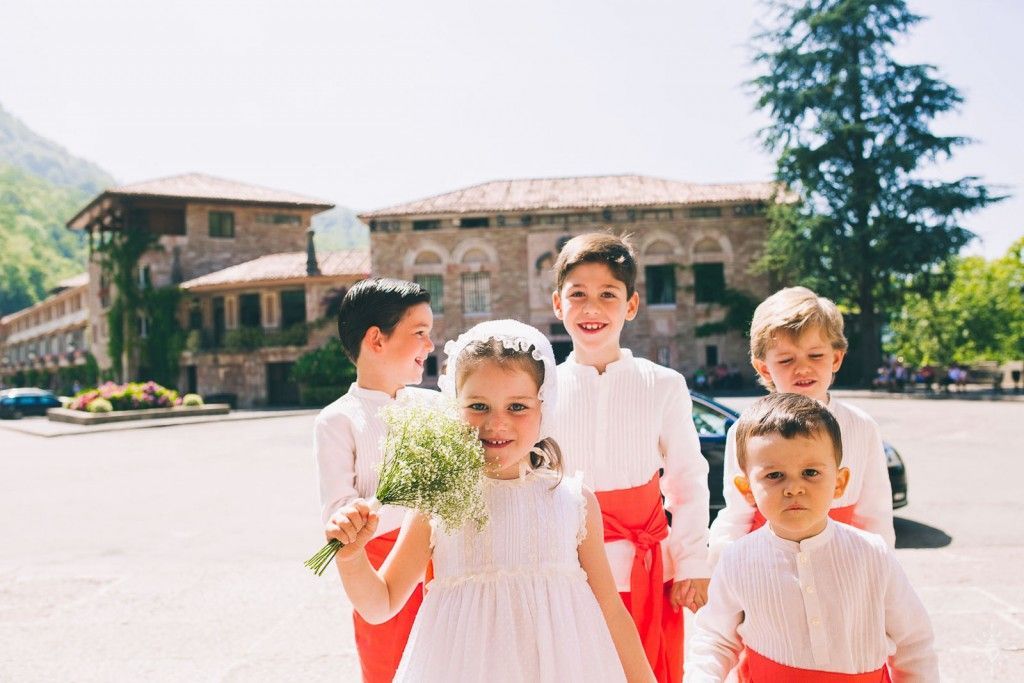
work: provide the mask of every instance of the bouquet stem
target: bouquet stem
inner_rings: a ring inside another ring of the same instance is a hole
[[[304,566],[312,570],[317,576],[321,576],[328,565],[332,563],[337,553],[344,545],[339,541],[333,539],[327,543],[313,556],[304,563]],[[376,513],[381,508],[382,504],[375,496],[368,501],[371,512]]]

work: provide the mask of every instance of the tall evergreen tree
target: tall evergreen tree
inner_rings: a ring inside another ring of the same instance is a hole
[[[938,135],[929,128],[935,116],[956,109],[964,100],[955,88],[939,79],[931,64],[900,64],[891,55],[895,42],[923,19],[909,11],[905,0],[768,0],[772,26],[755,36],[755,62],[762,74],[751,81],[759,108],[768,112],[773,122],[761,132],[763,145],[778,156],[777,178],[797,195],[797,201],[771,208],[769,236],[760,267],[786,283],[807,285],[849,307],[857,318],[856,333],[863,381],[881,360],[881,328],[909,288],[923,294],[942,284],[930,274],[960,251],[975,236],[960,224],[963,215],[999,199],[973,175],[946,182],[921,178],[922,166],[950,157],[954,149],[970,142],[967,137]]]

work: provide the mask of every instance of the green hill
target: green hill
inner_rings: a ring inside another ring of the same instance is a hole
[[[39,135],[0,106],[0,162],[16,167],[59,187],[76,189],[91,197],[114,183],[113,177],[93,163],[74,156],[61,146]]]
[[[50,289],[62,279],[84,271],[88,252],[83,236],[65,229],[65,221],[88,200],[90,194],[82,190],[56,186],[21,169],[0,163],[0,315],[4,315],[31,305],[45,297]]]

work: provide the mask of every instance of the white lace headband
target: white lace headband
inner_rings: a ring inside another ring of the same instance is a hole
[[[542,415],[539,440],[551,436],[557,399],[557,386],[556,365],[552,347],[548,339],[536,328],[515,320],[508,319],[480,323],[455,339],[447,342],[444,347],[447,360],[445,371],[438,381],[439,387],[444,394],[452,398],[456,397],[456,380],[459,358],[468,345],[474,342],[494,339],[498,341],[506,348],[530,354],[544,365],[544,379],[539,391],[539,397],[542,403]]]

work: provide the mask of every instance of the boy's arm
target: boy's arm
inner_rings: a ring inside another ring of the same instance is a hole
[[[725,507],[719,512],[710,528],[709,557],[712,567],[716,564],[725,548],[732,542],[749,533],[754,518],[755,508],[750,505],[734,484],[735,477],[742,474],[738,464],[736,452],[735,426],[727,431],[723,467],[723,492]]]
[[[885,589],[885,623],[887,636],[895,643],[896,651],[888,660],[893,683],[933,682],[939,680],[937,656],[934,647],[934,636],[929,616],[892,551],[888,551],[887,556],[890,566],[888,580]]]
[[[725,680],[736,664],[743,646],[737,630],[739,624],[743,621],[744,613],[740,601],[728,587],[724,572],[717,570],[711,579],[708,603],[696,614],[693,633],[690,637],[689,649],[685,658],[685,668],[684,683],[719,683]]]
[[[343,415],[337,414],[328,419],[318,416],[314,425],[314,446],[320,495],[322,523],[327,524],[331,516],[338,508],[349,503],[359,497],[355,485],[355,444],[348,418]]]
[[[366,514],[370,508],[358,500],[356,504],[364,514],[362,522],[369,523],[372,518],[374,523],[359,538],[357,542],[340,550],[335,561],[347,596],[355,609],[363,619],[372,624],[384,623],[398,613],[407,602],[417,584],[421,581],[430,556],[431,527],[427,518],[415,512],[407,513],[396,544],[379,571],[373,569],[365,552],[364,546],[371,536],[376,520],[374,515]]]
[[[659,445],[664,463],[664,473],[660,481],[666,508],[672,513],[672,525],[668,541],[668,549],[675,565],[675,581],[710,577],[707,549],[709,513],[708,465],[700,450],[699,438],[692,417],[692,402],[684,379],[680,375],[666,403],[660,431]]]
[[[643,649],[636,627],[617,590],[604,547],[603,526],[599,504],[593,493],[584,489],[583,494],[586,501],[586,534],[578,550],[579,560],[607,624],[628,681],[656,681]]]
[[[865,469],[862,490],[854,511],[854,524],[864,530],[880,535],[891,549],[895,547],[895,534],[893,522],[892,494],[885,451],[879,428],[873,419],[863,426],[863,438],[861,442],[866,450]]]

